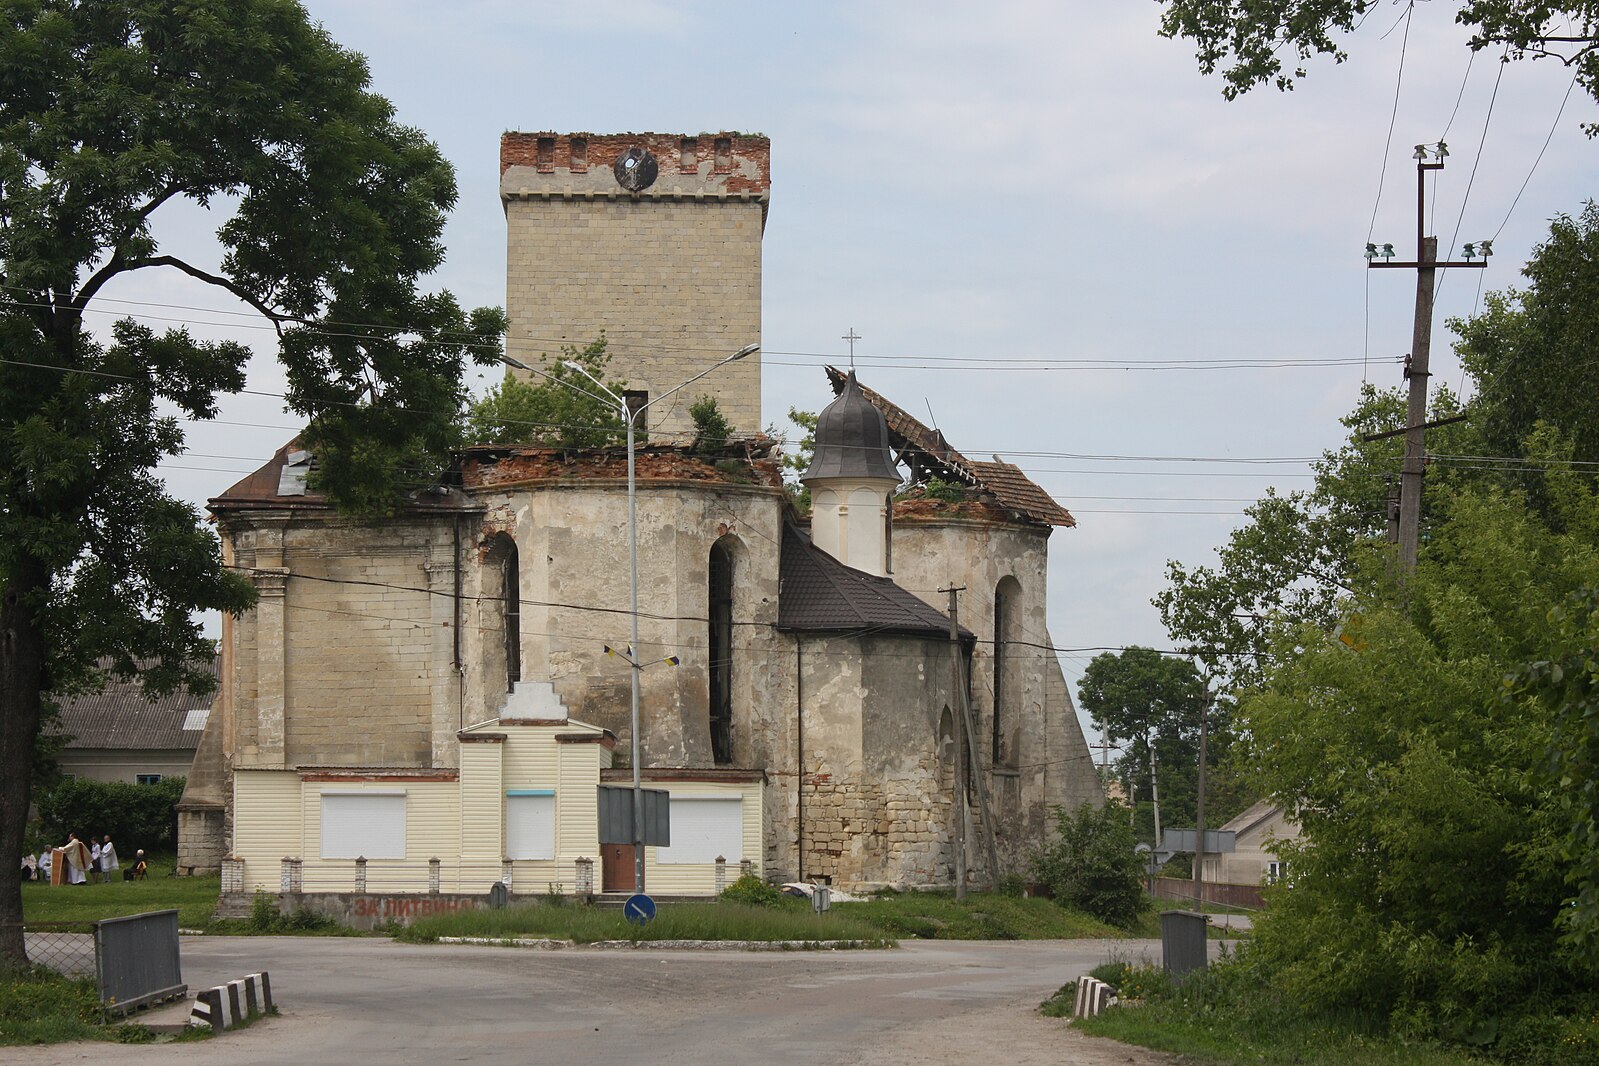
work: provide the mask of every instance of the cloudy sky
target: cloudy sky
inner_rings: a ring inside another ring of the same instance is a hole
[[[1498,237],[1485,289],[1508,288],[1551,215],[1581,208],[1599,151],[1578,126],[1599,117],[1579,90],[1555,122],[1571,76],[1553,61],[1502,64],[1485,52],[1470,62],[1451,2],[1381,3],[1350,42],[1347,64],[1318,60],[1295,93],[1262,90],[1231,103],[1196,69],[1189,44],[1160,39],[1155,1],[743,4],[640,0],[567,2],[308,0],[335,40],[370,57],[374,84],[456,164],[461,193],[438,282],[470,305],[504,303],[504,222],[496,185],[501,131],[759,131],[772,138],[773,197],[764,243],[764,404],[770,422],[792,405],[815,410],[831,398],[819,366],[845,358],[844,332],[855,328],[861,379],[937,425],[966,454],[1016,461],[1080,519],[1052,537],[1050,636],[1063,649],[1169,644],[1149,599],[1162,587],[1165,561],[1205,562],[1265,487],[1308,485],[1306,460],[1336,444],[1363,377],[1392,386],[1410,339],[1414,275],[1364,270],[1367,233],[1414,257],[1415,143],[1446,138],[1452,151],[1430,209],[1442,243]],[[294,423],[270,397],[242,396],[226,405],[221,426],[199,428],[167,473],[176,491],[197,502],[219,492],[293,433]],[[106,309],[186,319],[198,333],[259,343],[249,387],[269,394],[282,386],[258,322],[192,308],[239,311],[219,294],[172,274],[132,279],[107,292]],[[1460,381],[1442,321],[1477,305],[1478,273],[1444,274],[1433,350],[1439,381]],[[178,248],[205,256],[204,218],[178,213],[164,221]],[[1074,682],[1093,651],[1063,654]]]

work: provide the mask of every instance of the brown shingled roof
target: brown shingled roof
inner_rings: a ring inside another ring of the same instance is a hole
[[[860,385],[861,393],[882,412],[888,424],[893,448],[913,466],[926,465],[927,460],[963,481],[991,494],[1005,509],[1029,520],[1056,526],[1074,527],[1075,519],[1017,467],[995,458],[992,463],[970,460],[948,444],[941,431],[928,427],[874,390]],[[847,374],[829,365],[825,370],[836,394],[843,389]]]
[[[981,484],[1005,507],[1051,525],[1074,527],[1076,523],[1074,518],[1016,466],[1002,461],[996,457],[994,462],[971,461],[969,465]]]

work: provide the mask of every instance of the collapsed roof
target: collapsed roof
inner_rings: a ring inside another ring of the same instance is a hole
[[[932,477],[969,486],[992,497],[1002,508],[1025,520],[1054,526],[1075,527],[1075,519],[1017,466],[1005,462],[995,455],[992,462],[970,460],[951,446],[940,431],[928,427],[874,390],[858,383],[861,394],[883,414],[888,426],[891,447],[898,461],[906,464],[918,482]],[[828,365],[826,371],[835,394],[841,394],[853,375]]]

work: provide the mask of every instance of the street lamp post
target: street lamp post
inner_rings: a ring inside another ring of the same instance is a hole
[[[639,619],[639,575],[638,570],[635,445],[635,427],[638,418],[653,404],[695,383],[728,363],[742,359],[759,350],[760,344],[750,344],[729,355],[700,373],[634,409],[579,363],[566,360],[563,365],[589,379],[615,406],[626,427],[627,489],[629,520],[629,552],[631,643],[627,657],[631,670],[631,744],[634,871],[634,893],[642,893],[644,889],[644,854],[642,836],[642,819],[640,697],[642,662],[640,652]]]

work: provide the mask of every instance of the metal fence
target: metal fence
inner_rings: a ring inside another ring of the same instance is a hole
[[[95,946],[91,923],[47,922],[26,922],[24,928],[24,940],[29,959],[35,964],[49,968],[69,977],[94,977],[96,973]]]
[[[24,922],[24,943],[31,962],[70,977],[94,979],[101,1002],[110,1010],[124,1012],[149,1003],[182,995],[187,991],[181,981],[177,919],[178,911],[174,909],[90,922]]]
[[[96,921],[94,933],[97,985],[101,1000],[108,1008],[125,1011],[184,994],[187,990],[181,979],[177,909],[171,909]]]

